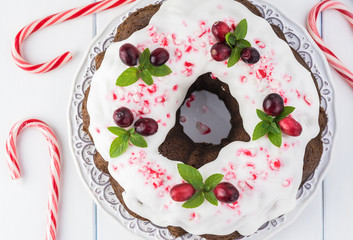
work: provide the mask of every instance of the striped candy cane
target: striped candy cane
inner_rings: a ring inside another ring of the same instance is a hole
[[[325,44],[320,35],[317,28],[316,23],[319,13],[327,9],[333,9],[339,11],[343,15],[353,28],[353,13],[342,3],[330,0],[326,0],[319,3],[313,7],[309,14],[307,21],[307,28],[309,33],[325,55],[330,65],[346,80],[349,85],[353,88],[353,73],[347,69],[339,59],[335,55]]]
[[[52,131],[47,124],[39,120],[33,119],[28,119],[30,120],[21,121],[15,124],[10,131],[6,144],[6,149],[8,161],[8,165],[10,169],[12,179],[17,179],[21,177],[21,173],[17,156],[16,149],[16,142],[19,134],[24,128],[31,127],[38,128],[42,133],[45,137],[48,143],[49,149],[49,154],[51,159],[50,164],[50,182],[49,193],[48,206],[47,225],[46,240],[55,240],[56,238],[57,221],[58,207],[59,193],[60,171],[60,156],[57,139]]]
[[[17,34],[13,43],[12,50],[12,56],[17,66],[26,71],[33,73],[44,73],[50,71],[59,67],[63,65],[72,59],[72,55],[69,51],[63,54],[50,61],[43,63],[35,65],[29,63],[22,57],[21,52],[21,47],[25,39],[29,37],[33,33],[39,30],[52,25],[63,22],[83,16],[85,16],[119,6],[123,4],[128,4],[137,0],[104,0],[99,2],[93,3],[83,7],[76,8],[59,13],[37,20],[26,26]]]

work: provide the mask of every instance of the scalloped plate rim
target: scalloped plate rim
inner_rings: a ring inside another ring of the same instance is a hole
[[[71,112],[77,80],[84,69],[86,67],[87,59],[95,44],[101,39],[105,40],[113,28],[117,27],[116,22],[120,22],[121,18],[131,11],[136,11],[137,6],[138,7],[148,6],[147,2],[143,3],[137,0],[134,4],[129,6],[129,8],[118,16],[111,20],[102,31],[95,36],[83,55],[82,59],[79,65],[80,66],[76,72],[73,79],[73,86],[71,91],[70,100],[67,107],[67,115],[70,149],[72,155],[81,179],[84,183],[84,185],[89,192],[94,202],[102,208],[106,214],[110,216],[125,228],[127,227],[119,221],[111,212],[107,211],[103,205],[94,194],[88,183],[86,182],[83,171],[76,156],[74,148],[72,119]],[[332,133],[331,137],[332,141],[326,155],[328,159],[326,165],[323,167],[321,172],[317,173],[317,183],[313,185],[313,189],[309,196],[307,196],[301,204],[297,204],[294,215],[292,215],[290,219],[287,218],[285,222],[280,224],[280,226],[275,228],[265,236],[261,236],[263,240],[268,239],[293,223],[300,215],[318,191],[325,176],[332,162],[331,155],[335,137],[334,130],[336,129],[335,112],[333,101],[327,103],[329,109],[332,114],[329,122]],[[325,72],[329,85],[332,86],[332,77],[327,60],[322,52],[307,32],[306,29],[291,18],[285,15],[283,10],[275,5],[264,0],[251,0],[257,4],[264,4],[274,9],[280,14],[279,18],[281,19],[285,18],[290,25],[298,28],[305,35],[305,39],[309,41],[312,47],[322,62],[323,69]],[[332,99],[334,99],[334,91],[331,86],[331,93]],[[143,237],[148,237],[140,233],[133,232]],[[257,233],[252,235],[243,239],[249,239]],[[289,212],[293,214],[293,211]],[[131,231],[133,230],[129,229],[127,230]],[[314,170],[316,171],[318,167]]]

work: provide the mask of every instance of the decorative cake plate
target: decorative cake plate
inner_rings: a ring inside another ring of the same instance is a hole
[[[95,152],[95,147],[88,136],[82,129],[83,124],[82,115],[82,102],[84,98],[84,94],[87,89],[96,70],[95,67],[94,59],[97,54],[106,50],[108,46],[112,43],[118,26],[133,12],[150,4],[159,3],[154,1],[149,0],[147,1],[141,1],[136,4],[125,14],[114,19],[100,35],[96,37],[86,53],[79,69],[75,77],[72,98],[69,104],[69,121],[70,141],[74,158],[80,175],[96,203],[100,206],[128,229],[147,239],[154,239],[171,240],[175,239],[166,228],[157,226],[148,221],[142,221],[131,216],[124,208],[116,197],[109,181],[109,177],[97,169],[94,164],[93,156]],[[262,240],[267,239],[275,233],[289,225],[301,212],[312,198],[317,190],[318,190],[330,164],[330,155],[335,127],[334,111],[333,106],[333,93],[329,68],[325,58],[322,53],[307,33],[305,29],[288,18],[278,9],[270,4],[261,0],[253,0],[252,2],[260,11],[266,20],[270,23],[278,26],[284,33],[291,47],[298,51],[311,69],[317,80],[322,98],[321,105],[325,110],[329,119],[327,127],[322,135],[322,139],[324,146],[324,151],[320,163],[315,171],[309,178],[298,192],[297,197],[297,204],[295,209],[289,213],[272,220],[266,223],[254,234],[242,239],[251,240]],[[189,234],[182,236],[175,240],[199,240],[203,238]]]

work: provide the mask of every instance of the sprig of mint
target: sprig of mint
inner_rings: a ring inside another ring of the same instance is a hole
[[[116,85],[122,87],[128,86],[133,84],[141,78],[147,85],[152,85],[153,83],[153,76],[159,77],[163,77],[168,75],[172,73],[171,69],[165,64],[164,64],[160,66],[155,66],[151,64],[150,59],[150,51],[147,47],[140,56],[139,59],[139,63],[140,63],[138,67],[131,67],[125,70],[118,78],[116,82]]]
[[[222,181],[224,175],[220,174],[214,174],[210,176],[206,179],[205,183],[203,182],[203,178],[200,172],[195,168],[189,165],[179,163],[177,166],[180,175],[185,181],[189,183],[195,188],[196,192],[191,198],[182,205],[182,207],[187,208],[194,208],[198,207],[203,204],[204,200],[205,199],[213,205],[218,206],[218,201],[212,190]]]
[[[239,22],[239,23],[236,28],[235,27],[234,33],[230,32],[226,34],[225,38],[228,45],[231,47],[232,51],[230,57],[228,61],[228,65],[226,66],[230,67],[234,66],[240,59],[241,55],[241,50],[244,48],[251,47],[251,43],[244,39],[246,37],[248,28],[247,21],[248,20],[244,19]]]
[[[280,147],[282,143],[282,134],[279,126],[279,122],[290,114],[295,110],[295,108],[290,106],[285,106],[283,111],[277,116],[275,117],[268,115],[264,112],[258,109],[257,108],[256,112],[258,116],[262,121],[257,124],[255,128],[253,133],[252,140],[254,141],[266,135],[268,135],[268,137],[272,144],[278,147]]]
[[[108,127],[108,130],[112,133],[117,136],[113,141],[110,147],[110,157],[113,158],[117,157],[124,153],[127,149],[129,145],[129,142],[134,145],[142,148],[146,148],[147,147],[147,143],[143,137],[139,134],[134,131],[136,130],[132,128],[128,130],[118,127]]]

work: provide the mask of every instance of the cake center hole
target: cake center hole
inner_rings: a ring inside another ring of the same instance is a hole
[[[219,99],[217,95],[204,90],[193,92],[181,108],[180,119],[180,124],[183,126],[185,134],[189,136],[195,143],[210,143],[215,145],[220,144],[222,139],[227,138],[232,126],[230,122],[231,116],[223,101]]]

